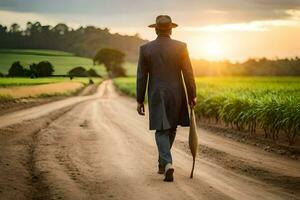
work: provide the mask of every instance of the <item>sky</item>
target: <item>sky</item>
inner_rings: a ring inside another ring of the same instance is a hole
[[[191,57],[197,59],[202,58],[210,60],[222,60],[227,59],[233,61],[241,61],[250,58],[258,58],[262,57],[273,58],[293,57],[300,56],[300,0],[195,0],[103,0],[0,0],[0,24],[9,25],[16,22],[23,26],[29,21],[39,21],[45,24],[54,25],[61,22],[65,23],[71,27],[75,28],[88,25],[94,25],[102,28],[107,27],[113,32],[118,32],[124,34],[138,34],[144,39],[152,40],[156,38],[154,30],[147,27],[150,24],[154,22],[157,15],[164,14],[170,15],[175,23],[179,24],[179,27],[173,30],[172,38],[187,42]]]

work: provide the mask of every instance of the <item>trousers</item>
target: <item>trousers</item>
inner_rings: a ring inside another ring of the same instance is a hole
[[[155,134],[155,138],[157,146],[159,157],[158,159],[159,165],[164,167],[166,164],[171,163],[172,165],[172,159],[171,150],[173,143],[175,139],[176,133],[176,128],[170,128],[172,129],[162,130],[156,130]]]

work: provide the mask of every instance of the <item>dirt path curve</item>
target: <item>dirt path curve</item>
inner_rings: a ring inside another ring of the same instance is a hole
[[[73,98],[36,107],[0,117],[0,199],[162,199],[207,199],[211,200],[220,199],[254,200],[259,199],[297,199],[297,191],[293,192],[253,177],[244,175],[222,167],[199,156],[197,160],[194,179],[188,179],[191,165],[191,157],[186,148],[188,129],[179,128],[178,135],[173,151],[175,172],[175,183],[164,183],[161,175],[156,174],[157,162],[157,154],[154,139],[154,134],[148,130],[148,119],[137,115],[135,109],[135,100],[125,96],[120,96],[115,90],[111,81],[106,81],[101,84],[98,93],[92,96]],[[251,164],[260,166],[282,176],[289,176],[297,178],[299,174],[298,162],[284,159],[249,146],[241,144],[210,134],[199,128],[201,144],[233,156],[237,159],[245,160]]]

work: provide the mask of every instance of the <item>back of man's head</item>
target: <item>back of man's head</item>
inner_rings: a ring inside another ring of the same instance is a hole
[[[163,29],[155,28],[156,34],[159,36],[170,36],[172,33],[172,29]]]

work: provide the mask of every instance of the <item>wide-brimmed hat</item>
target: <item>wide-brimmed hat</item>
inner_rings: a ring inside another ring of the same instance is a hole
[[[149,25],[148,27],[153,28],[163,29],[167,29],[176,28],[178,25],[175,23],[173,23],[171,17],[167,15],[160,15],[156,17],[156,23],[154,24]]]

